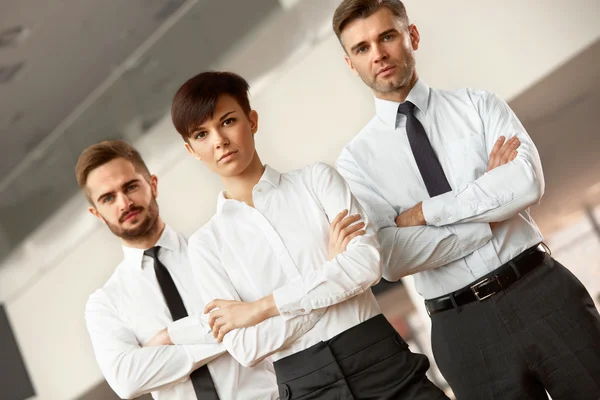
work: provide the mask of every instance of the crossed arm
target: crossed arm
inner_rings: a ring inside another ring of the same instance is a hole
[[[490,155],[488,165],[486,172],[489,172],[498,167],[506,164],[515,160],[518,154],[517,148],[521,145],[518,137],[514,136],[507,140],[501,135],[496,141]],[[398,215],[395,219],[395,225],[401,228],[406,227],[427,225],[423,211],[423,202],[419,202],[413,207]],[[497,222],[489,222],[491,228],[493,228],[499,221]]]
[[[221,355],[226,351],[223,345],[217,343],[211,335],[207,335],[197,340],[198,344],[175,346],[162,345],[142,346],[138,341],[133,331],[125,324],[112,304],[100,294],[97,293],[91,296],[86,307],[85,318],[96,358],[103,375],[113,390],[122,398],[134,398],[149,392],[163,389],[179,383],[187,378],[191,372]]]
[[[345,148],[337,163],[337,167],[365,208],[367,213],[380,229],[378,235],[382,251],[383,277],[388,280],[395,281],[405,276],[426,270],[438,268],[468,255],[485,245],[493,237],[492,230],[496,224],[512,217],[540,199],[544,189],[544,180],[538,153],[532,141],[508,105],[494,95],[489,94],[476,105],[481,116],[485,132],[485,141],[491,151],[487,172],[460,192],[451,192],[420,202],[410,209],[398,215],[395,209],[365,177],[349,151]]]
[[[286,347],[311,328],[320,318],[325,309],[317,310],[310,313],[286,318],[280,316],[272,294],[254,302],[242,302],[220,262],[213,243],[208,243],[197,237],[192,237],[189,244],[190,259],[193,269],[195,264],[204,266],[194,271],[201,293],[206,300],[218,299],[208,303],[205,312],[211,312],[208,320],[213,331],[209,334],[222,342],[228,332],[240,328],[249,328],[228,336],[224,343],[230,354],[243,365],[248,366],[254,365],[272,353]],[[354,239],[365,234],[365,222],[359,222],[361,216],[357,213],[350,214],[349,210],[343,210],[331,221],[328,251],[330,261],[346,250],[349,243]],[[191,344],[203,338],[204,315],[193,315],[173,323],[168,327],[158,332],[148,345]]]
[[[198,281],[205,299],[215,299],[207,304],[207,311],[211,310],[210,321],[216,336],[222,339],[229,353],[243,365],[252,365],[263,358],[288,346],[313,327],[329,306],[342,302],[367,290],[381,278],[380,258],[375,232],[365,217],[364,234],[358,234],[347,242],[347,249],[308,273],[300,275],[290,283],[276,289],[273,293],[258,301],[262,306],[242,302],[217,255],[205,251],[215,247],[213,243],[206,243],[210,238],[192,237],[189,248],[192,265],[203,265],[195,271],[204,278]],[[351,215],[362,214],[362,209],[351,193],[343,178],[332,168],[323,164],[317,164],[312,168],[313,191],[327,215],[336,215],[340,209],[347,209]],[[342,232],[346,229],[340,226],[332,229]],[[332,227],[339,225],[333,220]],[[345,243],[345,238],[338,243]]]

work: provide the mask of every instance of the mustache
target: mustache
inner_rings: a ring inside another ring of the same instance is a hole
[[[131,207],[129,210],[125,211],[119,219],[119,222],[124,222],[124,221],[127,217],[127,216],[133,212],[140,212],[144,210],[144,208],[140,206],[136,206],[138,207]]]

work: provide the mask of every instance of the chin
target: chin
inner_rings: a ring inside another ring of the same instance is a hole
[[[240,175],[247,169],[250,164],[250,160],[241,160],[237,159],[239,160],[234,160],[226,164],[218,165],[217,168],[216,173],[223,177],[234,177]]]

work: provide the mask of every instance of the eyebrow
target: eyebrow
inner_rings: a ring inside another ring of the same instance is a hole
[[[136,179],[138,178],[128,181],[121,186],[123,188],[125,188],[130,185],[134,183],[136,183],[140,181],[140,179]],[[114,192],[110,191],[112,192],[107,192],[101,195],[97,198],[97,202],[99,202],[105,197],[113,194]]]
[[[378,35],[378,38],[380,38],[387,35],[391,33],[397,32],[398,31],[394,28],[391,28],[384,31]],[[362,46],[366,44],[366,41],[362,41],[358,43],[351,47],[350,51],[353,53],[355,50]]]
[[[224,114],[220,117],[219,122],[221,122],[226,119],[229,115],[235,112],[235,109]],[[202,130],[203,126],[201,124],[200,126],[190,131],[190,135],[188,136],[192,136],[195,133]]]

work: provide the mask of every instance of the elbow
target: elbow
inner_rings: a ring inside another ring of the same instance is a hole
[[[545,189],[545,183],[544,179],[543,174],[540,169],[536,168],[532,165],[528,165],[528,168],[525,168],[523,176],[527,178],[523,181],[523,185],[522,190],[524,201],[528,206],[537,204],[541,199],[544,193]]]
[[[142,394],[139,387],[137,387],[130,382],[119,382],[115,380],[111,380],[107,379],[110,386],[120,399],[134,399]]]
[[[545,184],[543,180],[536,180],[536,182],[534,182],[534,195],[535,195],[533,203],[535,204],[539,203],[545,191]]]
[[[401,276],[399,275],[397,270],[394,270],[390,268],[384,268],[382,271],[382,278],[389,282],[395,282],[401,279]]]
[[[544,193],[545,188],[544,186],[544,182],[537,179],[533,179],[528,186],[526,192],[523,197],[523,203],[528,207],[539,203]]]
[[[241,354],[237,353],[235,354],[230,352],[230,353],[235,360],[244,367],[247,368],[253,367],[258,364],[261,360],[262,359],[257,359],[257,357],[253,354],[247,354],[249,353]]]
[[[225,341],[223,342],[229,354],[241,365],[246,368],[252,367],[258,364],[264,357],[260,358],[256,351],[250,351],[253,346],[244,345],[242,342],[237,344],[233,341],[226,343],[227,337],[233,333],[232,331],[225,336]]]
[[[383,272],[382,269],[382,264],[381,255],[379,249],[373,249],[373,256],[369,263],[371,266],[365,275],[364,287],[370,287],[376,285],[381,280]]]

